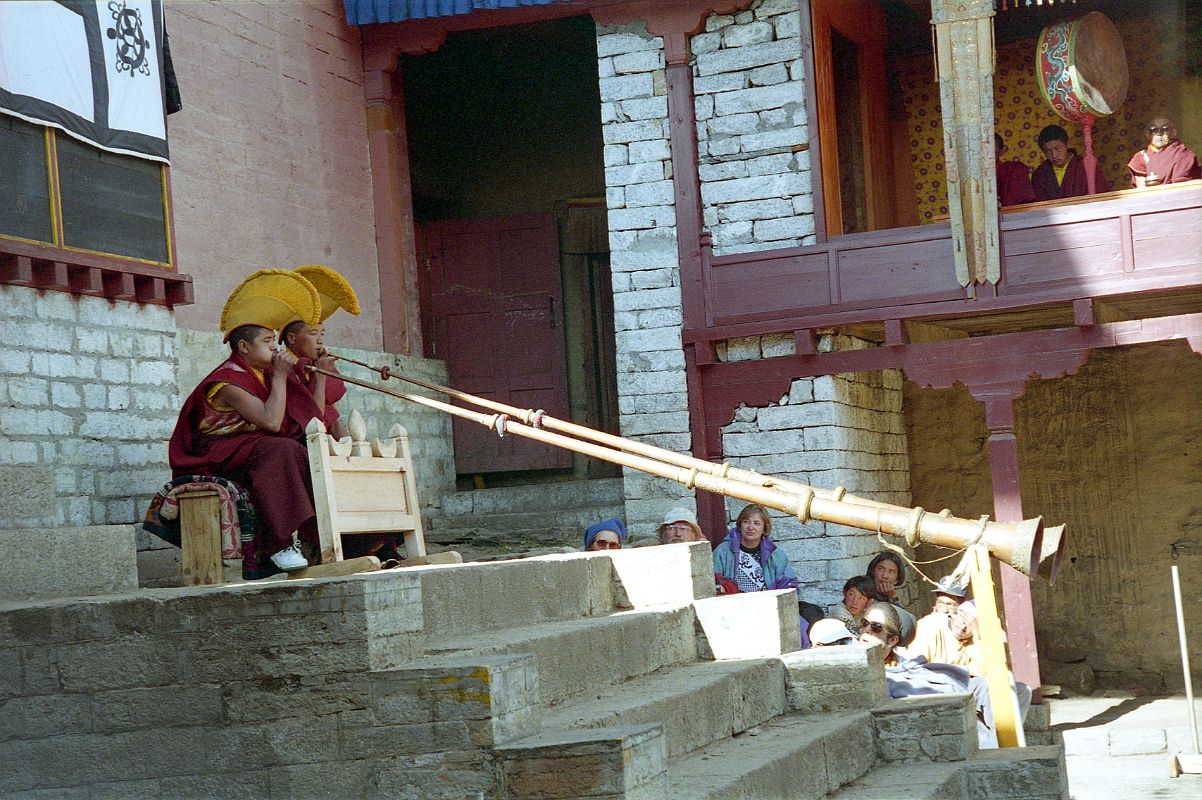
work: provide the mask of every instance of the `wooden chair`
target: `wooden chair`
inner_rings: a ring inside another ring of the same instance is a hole
[[[306,430],[322,565],[343,560],[342,536],[375,533],[397,533],[403,535],[407,560],[426,557],[426,549],[411,453],[407,433],[401,425],[395,423],[386,439],[367,441],[364,419],[355,409],[347,422],[351,436],[340,441],[328,434],[319,418],[312,420]]]

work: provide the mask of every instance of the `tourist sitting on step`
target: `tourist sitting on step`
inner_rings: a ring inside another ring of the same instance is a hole
[[[808,633],[812,647],[838,646],[852,644],[858,640],[851,634],[844,623],[837,619],[831,618],[816,620],[810,627]]]
[[[683,508],[673,508],[664,516],[663,521],[657,529],[657,536],[661,544],[667,544],[705,541],[706,539],[699,526],[696,515],[693,511]]]
[[[889,603],[896,608],[899,616],[902,645],[908,645],[913,639],[916,626],[916,617],[905,608],[898,592],[905,584],[906,573],[901,556],[892,551],[886,550],[877,554],[869,563],[865,574],[874,581],[874,600]]]
[[[843,586],[843,601],[832,606],[828,612],[828,617],[844,624],[850,636],[859,636],[860,622],[868,608],[874,603],[875,587],[873,579],[865,575],[859,575],[848,579]]]
[[[796,589],[799,583],[787,557],[770,539],[772,524],[763,506],[752,504],[742,510],[727,537],[712,553],[716,579],[725,579],[733,584],[739,593],[775,589]]]
[[[590,551],[620,550],[626,540],[627,532],[623,523],[618,518],[612,518],[596,523],[587,529],[584,538],[584,551]]]
[[[741,511],[727,537],[713,552],[716,588],[719,594],[726,594],[781,589],[798,589],[799,582],[786,555],[770,539],[772,523],[764,507],[752,503]],[[807,634],[809,622],[803,615],[800,620],[802,648],[810,647]]]
[[[183,404],[169,444],[168,459],[174,475],[207,475],[224,477],[248,489],[258,515],[256,551],[264,563],[268,557],[277,570],[292,571],[308,567],[294,537],[314,544],[318,542],[307,452],[302,442],[307,424],[322,414],[308,390],[293,371],[295,356],[277,345],[274,330],[295,317],[317,321],[316,293],[303,277],[286,270],[259,270],[235,289],[222,312],[221,325],[230,347],[230,356],[199,383]]]
[[[975,614],[970,618],[967,612],[961,614],[961,608],[965,603],[967,589],[951,581],[951,576],[945,576],[934,591],[933,612],[918,620],[914,641],[904,649],[909,657],[923,656],[928,662],[952,664],[968,668],[971,674],[980,674],[973,668],[978,649],[973,642],[973,629],[975,625]]]
[[[912,659],[904,657],[897,649],[900,638],[900,625],[896,607],[885,603],[875,603],[864,615],[859,639],[860,643],[869,646],[879,645],[885,647],[885,672],[890,698],[935,694],[971,693],[975,701],[979,747],[984,748],[996,748],[998,744],[992,709],[987,684],[983,678],[970,676],[968,670],[960,666],[928,662],[921,656]],[[1017,688],[1021,720],[1029,706],[1031,696],[1029,688],[1020,683]]]

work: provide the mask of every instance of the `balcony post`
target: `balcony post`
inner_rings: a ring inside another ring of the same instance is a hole
[[[1023,519],[1017,441],[1014,426],[1014,401],[1023,391],[1023,382],[1015,382],[1000,387],[992,385],[986,389],[969,387],[973,396],[984,403],[986,422],[989,432],[988,446],[994,502],[994,518],[999,521],[1019,521]],[[1003,562],[1000,567],[1004,613],[1012,668],[1016,679],[1031,687],[1034,702],[1040,702],[1040,678],[1031,593],[1030,578]]]

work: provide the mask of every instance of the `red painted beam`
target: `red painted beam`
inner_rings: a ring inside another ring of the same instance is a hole
[[[1030,377],[1053,378],[1076,372],[1091,350],[1161,341],[1202,339],[1202,313],[1197,313],[1099,324],[1086,328],[1063,328],[1021,332],[819,354],[715,364],[700,368],[702,389],[706,400],[706,425],[728,425],[739,402],[760,406],[781,397],[793,380],[808,377],[885,369],[900,369],[917,384],[940,389],[958,383],[970,386],[1009,381],[1024,381]]]
[[[137,301],[137,296],[134,275],[129,273],[107,271],[103,273],[102,279],[104,290],[104,295],[110,299],[116,300]]]
[[[34,284],[37,288],[64,291],[70,291],[70,282],[67,263],[55,261],[34,261],[32,269]]]
[[[69,282],[70,292],[88,295],[103,295],[103,286],[101,270],[95,267],[79,266],[70,266],[69,271]]]
[[[165,282],[162,278],[154,277],[138,277],[134,279],[135,295],[138,302],[160,304],[166,304],[167,298]]]
[[[32,261],[28,256],[8,254],[2,254],[0,258],[0,283],[30,286],[35,285]]]

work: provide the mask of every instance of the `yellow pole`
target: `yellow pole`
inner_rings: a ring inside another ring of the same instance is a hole
[[[978,630],[990,700],[999,747],[1019,747],[1018,721],[1011,690],[1007,655],[997,606],[988,548],[978,544],[969,548],[971,568],[971,586],[978,613]]]

